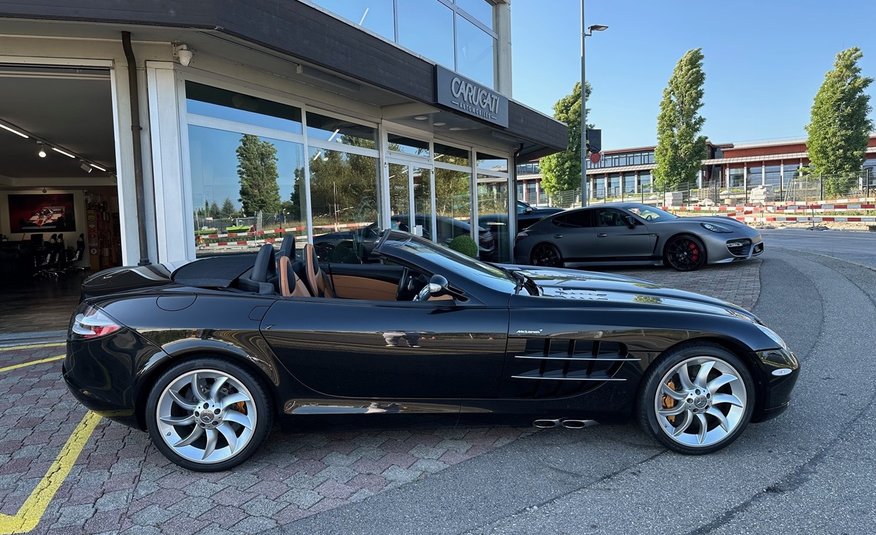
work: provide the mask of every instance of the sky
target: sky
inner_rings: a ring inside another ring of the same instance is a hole
[[[588,122],[602,129],[603,150],[656,145],[656,120],[662,93],[678,60],[688,49],[701,48],[704,54],[705,92],[701,113],[706,119],[702,132],[714,143],[735,143],[804,138],[813,99],[837,53],[855,45],[863,51],[862,75],[876,77],[876,0],[735,0],[722,2],[687,0],[585,0],[585,25],[602,24],[610,27],[586,39],[586,79],[593,88],[588,103]],[[552,116],[554,103],[568,93],[580,78],[580,0],[511,0],[513,99]],[[876,82],[868,88],[872,106],[876,106]]]

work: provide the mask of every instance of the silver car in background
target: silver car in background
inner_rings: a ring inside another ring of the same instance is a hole
[[[566,266],[590,266],[628,264],[655,264],[664,263],[680,271],[696,270],[706,264],[725,263],[749,259],[763,253],[764,247],[761,235],[757,230],[728,217],[679,217],[652,206],[636,203],[612,203],[565,211],[545,218],[518,233],[515,249],[515,259],[517,263],[559,267]]]

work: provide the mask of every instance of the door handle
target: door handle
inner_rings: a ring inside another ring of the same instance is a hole
[[[598,238],[602,238],[607,237],[607,233],[598,233],[597,236]]]
[[[554,238],[557,239],[563,238],[563,235],[561,234],[556,234],[555,233]]]

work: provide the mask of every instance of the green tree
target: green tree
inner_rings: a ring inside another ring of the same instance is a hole
[[[827,196],[832,197],[847,193],[860,171],[864,160],[870,132],[874,127],[868,116],[870,111],[869,96],[865,91],[872,82],[873,78],[861,76],[861,69],[857,62],[864,56],[856,46],[837,54],[833,69],[826,74],[824,81],[815,97],[811,112],[811,121],[806,127],[808,135],[807,147],[813,171],[824,178],[824,189]]]
[[[372,157],[337,151],[321,149],[310,159],[310,194],[314,219],[325,221],[353,221],[360,222],[377,221],[377,160]],[[345,136],[342,141],[347,145],[364,146],[367,141]]]
[[[568,143],[565,151],[547,156],[541,159],[540,166],[542,177],[541,187],[550,195],[579,188],[581,183],[581,83],[576,83],[571,94],[562,98],[554,104],[554,118],[568,125]],[[592,91],[589,82],[586,86],[586,95],[588,99]]]
[[[236,151],[238,160],[237,170],[240,182],[240,200],[243,212],[249,215],[254,215],[261,210],[266,215],[275,215],[280,207],[280,200],[278,180],[277,155],[276,147],[268,141],[261,141],[256,135],[244,134]]]
[[[703,55],[700,48],[687,51],[678,62],[664,91],[657,120],[657,146],[655,150],[656,167],[654,173],[656,186],[670,190],[683,183],[694,181],[701,166],[701,160],[707,157],[707,148],[706,137],[699,134],[705,120],[699,113],[703,103],[705,75],[703,71]]]
[[[233,203],[230,198],[226,198],[219,212],[220,216],[221,217],[226,219],[234,217],[236,211]]]
[[[220,210],[218,206],[215,201],[210,204],[210,205],[208,213],[210,217],[214,218],[218,218],[220,214]]]

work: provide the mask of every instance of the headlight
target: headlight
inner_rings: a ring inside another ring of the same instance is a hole
[[[788,350],[788,346],[784,340],[775,332],[769,328],[764,325],[760,324],[755,325],[766,335],[774,341],[777,345],[783,349]]]
[[[712,223],[708,222],[705,222],[700,225],[707,230],[718,233],[730,233],[734,231],[730,228],[720,224]]]

